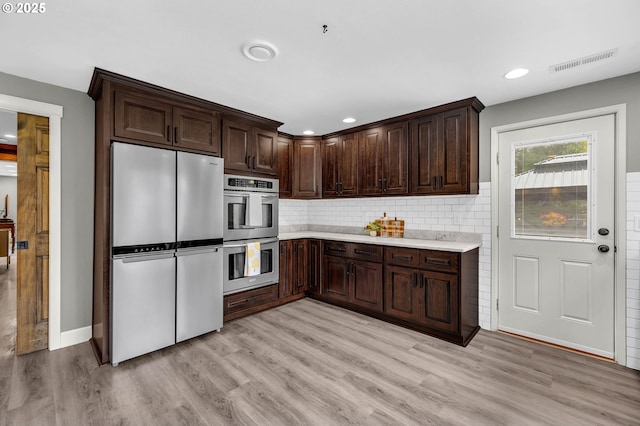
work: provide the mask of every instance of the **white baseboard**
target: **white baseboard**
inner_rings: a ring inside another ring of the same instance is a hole
[[[59,348],[62,348],[78,344],[83,343],[90,340],[92,336],[92,329],[93,328],[90,326],[79,328],[63,332],[60,333],[60,344]]]

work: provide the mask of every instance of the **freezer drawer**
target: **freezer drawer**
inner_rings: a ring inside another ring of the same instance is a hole
[[[115,365],[122,361],[136,357],[175,344],[175,276],[176,260],[173,252],[150,255],[113,259],[112,264],[111,311],[111,362]]]
[[[223,323],[223,253],[221,247],[212,249],[202,249],[187,251],[180,251],[176,254],[177,262],[177,282],[176,341],[180,342],[205,333],[220,329]]]

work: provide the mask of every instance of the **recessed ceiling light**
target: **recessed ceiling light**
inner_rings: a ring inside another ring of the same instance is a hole
[[[242,52],[244,56],[251,60],[258,62],[264,62],[269,61],[275,59],[279,52],[277,47],[271,43],[267,41],[261,40],[254,40],[245,44],[242,48]]]
[[[342,122],[347,123],[352,123],[356,121],[356,119],[351,117],[348,117],[342,120],[344,121]]]
[[[517,68],[510,71],[503,76],[507,79],[514,79],[519,78],[525,75],[529,72],[529,70],[524,68]]]
[[[11,134],[5,134],[4,137],[9,138],[16,138],[16,136]]]
[[[313,135],[315,132],[312,130],[306,130],[302,132],[304,133],[302,134],[307,135]]]

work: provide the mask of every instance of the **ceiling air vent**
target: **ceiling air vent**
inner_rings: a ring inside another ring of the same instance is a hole
[[[617,48],[598,53],[588,56],[563,63],[550,66],[549,71],[550,73],[554,73],[578,67],[612,58],[617,54],[618,49]]]

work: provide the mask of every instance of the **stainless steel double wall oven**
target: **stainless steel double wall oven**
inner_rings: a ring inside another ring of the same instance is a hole
[[[230,294],[267,285],[278,282],[279,276],[278,212],[278,198],[279,188],[277,179],[258,178],[232,175],[224,175],[224,182],[224,294]],[[248,243],[260,242],[260,274],[252,276],[245,274],[246,251]]]

